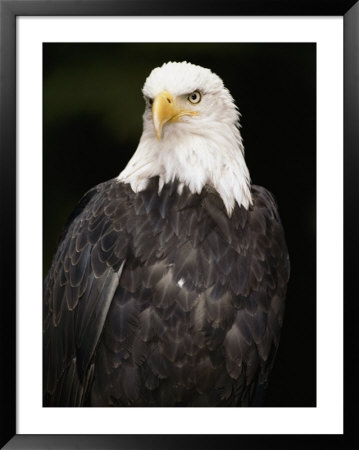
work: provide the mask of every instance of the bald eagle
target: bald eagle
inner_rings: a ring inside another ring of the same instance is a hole
[[[186,62],[170,62],[152,70],[142,89],[146,104],[143,119],[143,132],[135,153],[118,177],[98,185],[85,194],[70,217],[60,238],[58,247],[44,285],[43,342],[43,401],[46,406],[254,406],[268,380],[278,346],[284,310],[284,303],[289,273],[289,261],[284,234],[274,199],[266,189],[251,184],[239,128],[239,113],[232,97],[220,78],[209,70]]]

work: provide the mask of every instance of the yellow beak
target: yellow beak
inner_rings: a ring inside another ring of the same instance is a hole
[[[161,140],[162,135],[162,131],[165,124],[178,121],[181,116],[188,115],[192,116],[199,115],[197,111],[183,109],[177,106],[176,105],[176,99],[174,99],[171,93],[167,91],[163,91],[156,96],[153,103],[152,108],[152,116],[154,128],[158,140]]]

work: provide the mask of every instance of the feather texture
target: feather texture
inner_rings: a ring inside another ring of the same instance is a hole
[[[284,309],[284,299],[289,273],[289,261],[282,228],[273,198],[264,188],[252,186],[253,203],[248,210],[237,205],[229,218],[220,196],[211,189],[204,188],[200,194],[192,194],[185,186],[179,194],[177,181],[165,184],[159,191],[159,178],[153,177],[144,191],[135,194],[129,185],[113,180],[99,185],[83,198],[65,229],[45,283],[44,298],[44,404],[55,406],[238,406],[250,404],[255,385],[266,382],[278,344]]]

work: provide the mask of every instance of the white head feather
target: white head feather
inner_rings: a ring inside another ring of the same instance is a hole
[[[153,70],[147,79],[143,88],[143,93],[146,98],[153,99],[162,91],[168,91],[176,98],[188,103],[187,108],[199,114],[182,116],[179,121],[169,123],[165,125],[161,141],[157,139],[152,119],[151,106],[147,105],[143,118],[143,133],[136,151],[126,167],[119,175],[118,180],[129,184],[136,193],[145,189],[150,177],[159,176],[161,189],[164,183],[172,181],[176,178],[180,181],[180,190],[186,184],[193,193],[200,193],[205,185],[213,187],[221,196],[228,214],[231,215],[236,202],[246,208],[251,204],[250,177],[244,158],[244,151],[239,128],[239,113],[230,94],[219,77],[208,69],[185,62],[170,62]],[[186,97],[194,91],[201,92],[201,102],[192,105]]]

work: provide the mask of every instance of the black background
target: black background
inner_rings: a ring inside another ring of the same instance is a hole
[[[263,185],[275,195],[284,227],[291,260],[291,276],[288,288],[287,307],[280,346],[266,399],[266,406],[316,406],[316,49],[315,44],[117,44],[44,44],[43,51],[44,74],[43,95],[44,117],[43,175],[43,210],[44,276],[49,268],[59,234],[70,212],[82,195],[94,185],[118,175],[135,150],[142,130],[142,115],[144,106],[141,91],[145,79],[153,68],[169,60],[179,61],[186,60],[209,68],[220,76],[236,101],[242,115],[242,136],[244,140],[246,159],[253,183]]]

